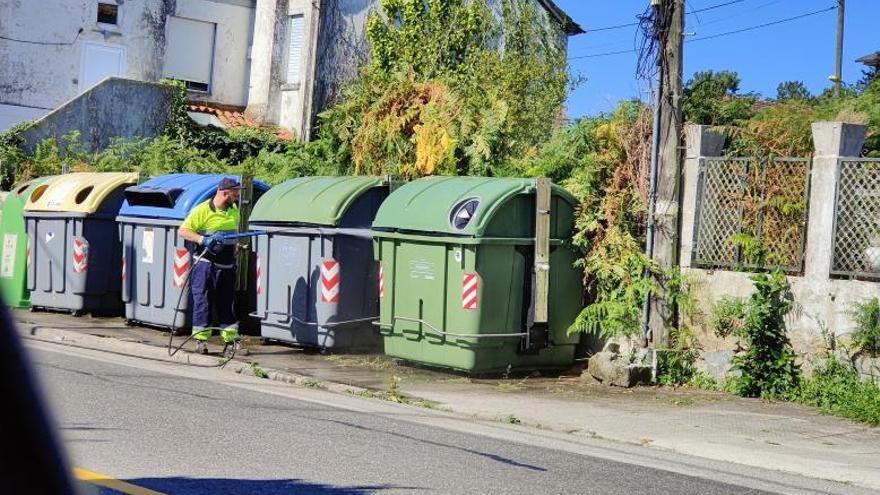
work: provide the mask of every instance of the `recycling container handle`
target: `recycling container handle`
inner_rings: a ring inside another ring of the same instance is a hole
[[[477,334],[462,334],[443,331],[435,327],[430,323],[422,319],[398,316],[394,316],[392,320],[397,320],[413,322],[422,324],[426,326],[434,333],[445,336],[449,336],[463,338],[471,338],[475,339],[484,338],[498,338],[521,337],[527,337],[529,333],[499,333]],[[391,325],[384,323],[376,322],[375,325],[382,327],[390,327]]]
[[[289,314],[285,312],[275,311],[269,311],[267,310],[262,313],[262,315],[257,312],[249,313],[249,316],[262,320],[266,320],[270,314],[282,316],[287,316],[289,320]]]
[[[330,328],[348,324],[370,321],[374,321],[378,319],[378,317],[371,317],[348,320],[333,322],[322,324],[315,322],[311,322],[302,320],[296,317],[291,315],[290,318],[299,323],[303,325],[314,326],[325,328]]]
[[[264,320],[271,314],[283,316],[300,324],[310,326],[317,326],[327,328],[356,323],[370,321],[374,321],[378,319],[378,317],[372,317],[347,320],[322,324],[315,322],[305,321],[287,313],[278,311],[265,311],[261,316],[258,312],[249,313],[249,316]]]

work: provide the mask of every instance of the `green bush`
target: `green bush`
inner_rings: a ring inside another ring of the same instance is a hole
[[[814,370],[813,375],[802,383],[788,395],[789,399],[817,407],[825,413],[840,416],[873,425],[880,425],[880,390],[874,382],[862,382],[857,372],[850,366],[839,361],[832,356],[828,358],[826,364]]]
[[[769,273],[757,273],[750,278],[754,281],[755,291],[744,306],[741,318],[743,323],[732,331],[739,337],[746,351],[733,357],[734,369],[740,372],[740,376],[731,379],[729,383],[730,389],[740,395],[748,397],[765,397],[772,398],[783,397],[798,385],[800,380],[800,371],[795,362],[795,355],[786,333],[784,317],[792,308],[793,299],[787,279],[780,271]]]
[[[880,353],[880,299],[875,297],[863,302],[858,302],[854,303],[851,311],[851,315],[854,319],[856,324],[856,329],[851,336],[851,345],[855,353],[867,352],[868,353]]]

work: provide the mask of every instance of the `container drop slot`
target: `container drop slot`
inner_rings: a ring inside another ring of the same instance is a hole
[[[173,208],[177,199],[184,190],[180,188],[162,189],[135,187],[130,187],[125,190],[125,197],[130,206],[136,206],[153,207],[164,208]]]
[[[44,184],[37,187],[32,193],[29,199],[30,202],[33,203],[37,202],[39,199],[45,192],[49,186],[48,184]]]
[[[22,194],[31,186],[32,182],[28,181],[16,189],[15,193],[15,197],[21,197]]]
[[[95,188],[92,186],[88,186],[80,191],[75,197],[76,204],[82,204],[93,190]]]

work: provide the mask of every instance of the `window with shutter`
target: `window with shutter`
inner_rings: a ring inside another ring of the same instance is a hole
[[[210,88],[214,51],[216,24],[213,23],[172,16],[168,18],[167,30],[164,73],[166,77],[183,81],[190,90],[207,92]]]
[[[304,43],[304,15],[293,15],[289,17],[289,21],[288,50],[286,84],[296,84],[300,83],[301,62]]]

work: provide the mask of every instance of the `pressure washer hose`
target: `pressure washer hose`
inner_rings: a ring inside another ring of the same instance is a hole
[[[205,333],[209,333],[216,329],[221,330],[215,327],[207,327],[201,331],[192,333],[180,344],[175,348],[173,345],[174,334],[180,329],[176,325],[178,315],[182,301],[183,296],[186,292],[190,282],[192,271],[192,267],[188,272],[180,289],[169,334],[169,339],[167,349],[169,357],[176,355],[188,342],[192,340],[198,335]],[[212,368],[216,367],[221,368],[227,364],[235,357],[236,348],[234,344],[230,355],[219,363],[215,365],[194,365],[190,363],[181,363],[187,365]],[[202,252],[195,257],[191,266],[193,267],[202,260],[207,252],[207,247]]]
[[[192,340],[198,335],[215,330],[223,330],[217,327],[207,327],[200,332],[192,333],[180,344],[176,347],[173,346],[173,341],[174,335],[180,327],[176,327],[176,323],[183,297],[190,283],[192,272],[192,267],[188,272],[180,289],[169,334],[169,338],[167,349],[169,357],[176,355],[188,342]],[[265,231],[250,231],[237,234],[233,234],[225,236],[227,240],[258,236],[269,234]],[[233,346],[231,355],[216,365],[194,365],[190,363],[182,363],[190,366],[207,367],[211,368],[224,366],[234,358],[237,349]],[[208,251],[206,246],[194,259],[191,265],[193,267],[204,258]]]

